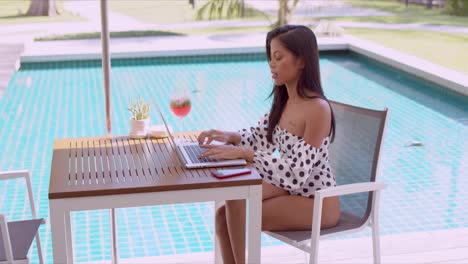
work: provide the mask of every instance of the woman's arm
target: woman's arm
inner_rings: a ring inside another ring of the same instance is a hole
[[[239,130],[240,138],[240,146],[250,148],[254,152],[261,151],[272,154],[276,149],[273,143],[268,142],[267,137],[268,119],[268,115],[266,115],[258,121],[257,125],[246,129]]]
[[[228,143],[230,143],[234,145],[236,145],[240,144],[241,140],[241,136],[239,132],[226,132],[228,136]]]
[[[239,133],[237,132],[220,131],[220,130],[211,129],[211,130],[201,132],[198,137],[198,141],[200,145],[210,145],[213,140],[221,142],[228,143],[236,145],[240,143],[240,139],[241,137]]]

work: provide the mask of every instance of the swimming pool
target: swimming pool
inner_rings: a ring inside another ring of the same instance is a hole
[[[387,234],[464,227],[468,227],[468,208],[462,206],[467,199],[468,176],[468,98],[375,62],[353,53],[323,53],[320,60],[323,87],[328,97],[333,100],[378,109],[391,108],[382,154],[381,179],[390,185],[382,194],[381,207],[381,234]],[[34,193],[40,216],[48,218],[48,185],[53,142],[55,138],[105,135],[104,99],[101,86],[102,74],[99,61],[70,62],[36,63],[23,64],[20,70],[13,77],[0,102],[0,170],[28,168],[32,173]],[[116,60],[112,62],[112,121],[114,134],[126,134],[129,128],[127,102],[138,94],[160,104],[173,127],[178,130],[182,122],[171,114],[168,107],[170,87],[184,84],[192,92],[193,108],[183,125],[185,129],[198,130],[214,127],[229,130],[233,130],[253,124],[268,110],[269,103],[267,99],[272,83],[264,54],[178,57]],[[199,203],[123,209],[117,210],[120,257],[125,258],[207,251],[212,251],[213,221],[212,203]],[[76,261],[95,261],[110,259],[108,213],[104,211],[75,212],[71,221],[74,226]],[[0,183],[0,210],[13,220],[29,214],[22,183]],[[50,226],[40,228],[47,260],[51,262]],[[281,243],[263,235],[262,246]],[[160,123],[154,110],[151,115],[152,123]],[[413,141],[420,141],[423,146],[410,146]]]

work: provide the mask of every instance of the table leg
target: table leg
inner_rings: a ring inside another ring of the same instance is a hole
[[[262,185],[249,187],[249,197],[247,200],[247,227],[247,238],[248,256],[247,263],[254,264],[259,264],[261,261],[261,239],[262,205]]]
[[[49,200],[50,204],[49,206],[50,210],[50,220],[52,241],[53,253],[53,263],[67,263],[68,259],[67,258],[67,242],[66,237],[65,210],[62,209],[58,201]]]
[[[73,251],[73,247],[74,243],[73,242],[73,238],[71,230],[71,212],[69,211],[65,211],[65,236],[66,240],[67,256],[67,262],[71,264],[73,263],[73,255],[74,257]]]
[[[111,245],[112,249],[111,258],[111,263],[114,264],[119,264],[118,257],[117,239],[116,222],[115,208],[111,208],[113,209],[110,209],[110,215],[111,235]]]

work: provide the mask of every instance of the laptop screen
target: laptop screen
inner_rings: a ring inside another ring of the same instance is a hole
[[[176,146],[175,141],[168,126],[164,117],[158,105],[156,105],[156,108],[162,120],[168,134],[169,140],[171,145],[174,150],[176,150]]]

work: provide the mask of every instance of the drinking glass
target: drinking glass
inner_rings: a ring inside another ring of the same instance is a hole
[[[184,131],[183,128],[183,123],[184,117],[186,117],[189,113],[191,109],[191,100],[189,91],[184,87],[180,86],[182,87],[175,88],[172,92],[170,98],[170,109],[173,114],[181,119],[180,126],[180,131]]]

